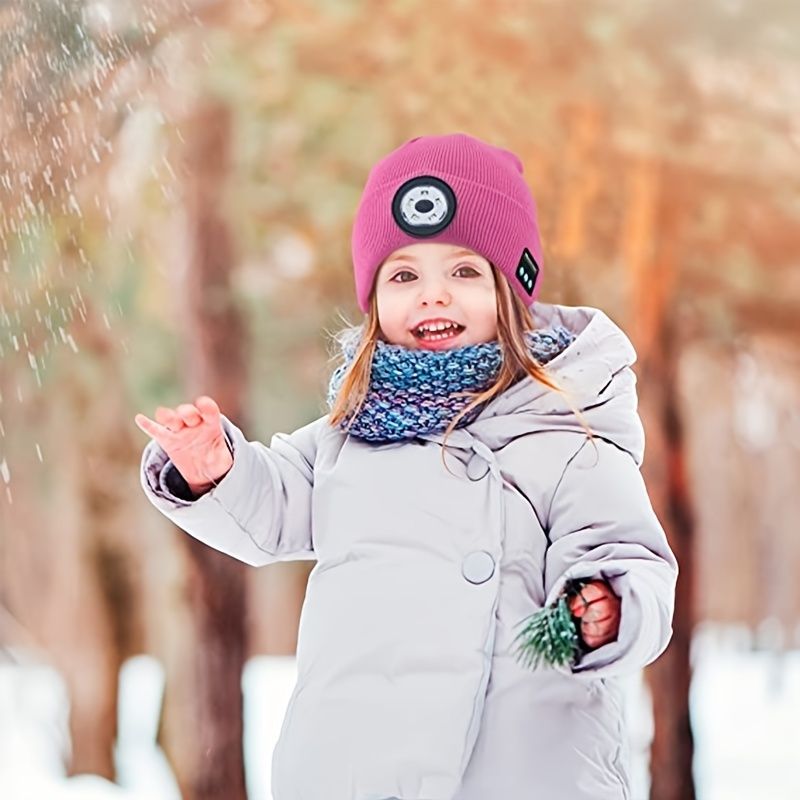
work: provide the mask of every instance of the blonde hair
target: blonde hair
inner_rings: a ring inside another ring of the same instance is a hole
[[[489,387],[481,391],[456,392],[454,396],[473,396],[473,400],[455,416],[446,429],[442,446],[442,463],[447,439],[462,418],[478,405],[487,403],[521,378],[529,376],[562,395],[581,423],[591,441],[595,438],[580,412],[567,398],[568,393],[548,375],[546,366],[539,363],[531,353],[524,334],[535,327],[532,314],[499,271],[491,264],[495,284],[497,308],[497,339],[504,355],[497,376]],[[373,288],[360,339],[349,367],[343,376],[339,390],[329,413],[329,424],[335,427],[350,416],[350,422],[343,428],[347,430],[366,399],[370,383],[371,367],[377,341],[381,334],[378,318],[376,292]]]

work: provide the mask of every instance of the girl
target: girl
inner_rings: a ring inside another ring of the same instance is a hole
[[[157,412],[155,422],[140,414],[135,422],[154,439],[143,450],[142,485],[149,500],[173,522],[206,544],[255,566],[291,559],[315,559],[302,609],[297,646],[297,679],[273,756],[273,800],[622,800],[630,797],[624,722],[616,677],[639,670],[659,657],[670,641],[677,567],[640,475],[645,438],[637,411],[635,352],[625,333],[597,308],[536,303],[543,273],[535,206],[516,155],[461,133],[413,138],[379,162],[369,175],[354,221],[352,244],[357,299],[366,321],[339,334],[342,361],[329,380],[329,413],[290,434],[274,434],[270,447],[247,439],[209,397]],[[579,622],[583,648],[575,662],[531,670],[515,657],[513,644],[521,621],[564,595],[572,578],[589,581],[571,607]]]

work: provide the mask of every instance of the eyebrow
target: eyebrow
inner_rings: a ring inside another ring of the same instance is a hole
[[[447,257],[452,259],[467,256],[477,257],[477,254],[472,251],[463,249],[461,250],[457,250],[449,254]],[[389,258],[386,263],[392,263],[396,261],[406,260],[414,262],[419,261],[416,257],[410,254],[402,254]]]

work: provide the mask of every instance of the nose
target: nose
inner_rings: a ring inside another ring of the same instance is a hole
[[[438,278],[431,278],[421,282],[419,297],[420,305],[424,307],[431,305],[441,305],[445,306],[449,305],[452,299],[444,281]]]

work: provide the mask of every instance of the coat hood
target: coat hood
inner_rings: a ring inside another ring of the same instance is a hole
[[[574,341],[546,365],[547,374],[567,393],[567,399],[533,378],[523,378],[489,403],[470,426],[471,432],[495,451],[518,436],[543,431],[585,431],[569,402],[578,410],[593,434],[630,453],[639,467],[643,461],[645,436],[638,412],[635,374],[631,368],[637,357],[630,339],[602,310],[588,306],[570,306],[537,302],[531,309],[538,329],[562,325],[575,335]]]

